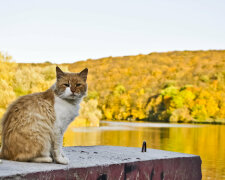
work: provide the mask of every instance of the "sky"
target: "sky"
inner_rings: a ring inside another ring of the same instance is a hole
[[[81,60],[94,59],[111,56],[122,56],[129,55],[148,54],[152,52],[162,52],[178,50],[196,50],[225,49],[225,0],[170,0],[113,0],[109,1],[105,0],[62,0],[0,0],[0,52],[7,53],[12,56],[14,61],[27,63],[34,62],[70,63]]]

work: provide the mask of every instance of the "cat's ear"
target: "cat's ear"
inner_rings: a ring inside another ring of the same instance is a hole
[[[56,70],[56,74],[57,80],[61,78],[64,74],[64,73],[57,65]]]
[[[83,79],[85,82],[87,80],[88,70],[86,67],[84,70],[82,70],[79,74]]]

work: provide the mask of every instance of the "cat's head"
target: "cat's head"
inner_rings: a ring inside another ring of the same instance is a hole
[[[86,81],[87,79],[88,69],[86,68],[79,73],[73,73],[63,72],[57,65],[56,70],[56,76],[57,80],[55,86],[55,92],[60,98],[65,99],[71,100],[84,97],[86,95],[87,89],[87,85]]]

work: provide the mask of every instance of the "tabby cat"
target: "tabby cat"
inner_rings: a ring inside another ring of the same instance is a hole
[[[0,153],[0,158],[5,159],[18,161],[47,162],[49,163],[54,161],[61,164],[68,164],[68,160],[64,155],[62,151],[62,142],[64,133],[70,123],[78,116],[79,110],[79,105],[87,91],[87,85],[86,81],[88,72],[87,68],[79,73],[70,73],[64,72],[58,67],[56,67],[56,83],[51,88],[44,92],[36,93],[23,96],[18,99],[10,105],[2,119],[2,145]]]

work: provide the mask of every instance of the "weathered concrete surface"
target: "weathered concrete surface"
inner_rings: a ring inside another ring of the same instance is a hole
[[[67,147],[63,149],[66,155],[70,160],[69,165],[63,165],[51,163],[27,163],[3,160],[3,161],[0,165],[0,179],[59,179],[94,180],[106,179],[113,180],[121,179],[160,180],[164,180],[168,179],[175,180],[197,180],[201,179],[201,160],[199,156],[173,152],[151,149],[147,149],[147,152],[141,152],[141,148],[133,148],[113,146],[92,146],[88,147]]]

